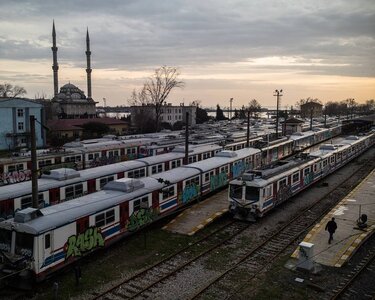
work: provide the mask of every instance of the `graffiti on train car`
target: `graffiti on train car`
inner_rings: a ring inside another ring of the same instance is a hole
[[[180,199],[184,204],[187,203],[198,196],[200,191],[200,186],[194,183],[193,183],[186,186],[180,195]]]
[[[247,170],[248,167],[249,169],[249,164],[247,164],[242,161],[240,161],[233,165],[232,170],[232,174],[233,178],[235,178],[241,175],[242,175],[243,172]]]
[[[211,191],[215,190],[227,184],[227,179],[228,181],[227,174],[225,173],[220,173],[217,175],[211,176],[210,181],[210,185]]]
[[[67,241],[64,247],[65,254],[65,260],[72,256],[73,257],[80,257],[84,253],[89,251],[95,248],[104,246],[104,237],[99,228],[95,227],[88,227],[85,232],[75,235],[70,236]]]
[[[90,164],[90,168],[102,166],[112,164],[120,161],[121,160],[120,156],[112,156],[110,157],[104,156],[100,157],[97,157],[91,161],[90,160],[89,166]]]
[[[141,209],[133,213],[130,217],[127,226],[128,231],[131,232],[139,230],[142,227],[152,222],[153,222],[154,218],[155,218],[155,214],[151,208],[145,209],[146,208],[141,208]]]
[[[9,184],[21,182],[26,181],[31,179],[31,170],[27,170],[24,170],[9,172],[1,174],[0,175],[0,184]]]

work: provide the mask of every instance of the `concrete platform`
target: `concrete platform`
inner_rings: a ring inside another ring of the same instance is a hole
[[[193,235],[200,230],[212,222],[219,217],[224,213],[228,211],[229,204],[228,199],[227,189],[222,191],[201,202],[198,203],[185,210],[169,223],[162,229],[173,232],[188,235]]]
[[[308,233],[303,241],[314,244],[314,257],[316,263],[328,266],[336,267],[340,267],[347,262],[364,241],[372,235],[375,231],[375,170],[374,170],[356,187],[334,208]],[[324,229],[329,220],[330,221],[333,216],[338,227],[333,236],[333,241],[328,245],[329,232]],[[366,214],[368,218],[368,227],[363,230],[358,229],[356,222],[361,214]],[[298,258],[299,247],[292,255],[293,258]]]

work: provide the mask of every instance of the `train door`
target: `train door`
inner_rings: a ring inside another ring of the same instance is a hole
[[[129,202],[127,201],[120,204],[120,231],[124,231],[126,227],[127,222],[129,218]]]
[[[50,257],[54,247],[53,246],[53,231],[51,231],[44,233],[42,236],[42,258],[45,263],[46,259]]]
[[[164,163],[164,171],[168,171],[170,167],[170,161],[168,161]]]
[[[90,179],[90,181],[89,179],[87,183],[88,187],[88,193],[91,194],[89,193],[94,193],[96,190],[96,180],[94,179]]]
[[[8,216],[12,216],[14,211],[14,199],[10,199],[6,200],[0,201],[0,218],[7,218]]]
[[[159,209],[159,191],[155,191],[153,192],[152,193],[152,207],[154,211],[158,211]]]
[[[58,188],[54,188],[49,190],[49,201],[50,205],[52,205],[56,204],[60,202],[60,189]]]

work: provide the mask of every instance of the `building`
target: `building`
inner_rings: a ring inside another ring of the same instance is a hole
[[[53,55],[53,63],[52,68],[53,72],[54,92],[54,96],[51,101],[52,111],[52,119],[63,119],[96,118],[96,102],[92,99],[91,84],[91,75],[92,71],[91,66],[91,62],[90,39],[88,29],[86,36],[86,56],[87,66],[86,70],[87,78],[87,98],[83,91],[76,86],[70,83],[66,84],[60,88],[60,93],[58,90],[58,73],[59,67],[57,61],[57,53],[58,49],[56,45],[56,35],[55,26],[53,22],[52,36],[53,46],[51,47]]]
[[[1,122],[0,131],[0,150],[13,150],[23,148],[30,147],[30,116],[34,116],[36,119],[35,125],[36,143],[37,147],[45,147],[45,131],[41,125],[45,123],[44,109],[42,104],[36,103],[29,99],[23,98],[0,98],[0,118]]]
[[[47,121],[47,125],[50,130],[59,137],[70,138],[81,138],[84,132],[83,125],[91,122],[100,123],[107,125],[110,129],[112,134],[123,135],[127,133],[129,127],[128,123],[122,120],[110,118],[106,118],[86,119],[69,119],[51,120]]]
[[[301,105],[300,107],[301,111],[301,117],[304,118],[309,118],[314,117],[312,118],[321,117],[323,113],[323,105],[317,102],[311,101]]]
[[[178,122],[186,123],[186,113],[189,113],[189,118],[188,122],[190,126],[196,125],[196,116],[197,106],[185,106],[182,104],[179,106],[174,106],[170,103],[167,103],[161,107],[160,123],[167,123],[172,126]],[[154,120],[156,119],[155,105],[144,105],[140,106],[130,106],[131,118],[131,125],[134,127],[138,126],[136,121],[137,116],[146,116]]]
[[[302,126],[304,122],[304,121],[301,120],[296,118],[290,118],[286,120],[282,122],[281,121],[282,127],[283,136],[287,135],[291,135],[296,132],[302,132]]]

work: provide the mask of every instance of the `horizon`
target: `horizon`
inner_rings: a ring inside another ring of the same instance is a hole
[[[87,94],[86,75],[86,31],[88,26],[91,44],[92,90],[93,98],[102,107],[104,97],[108,106],[127,106],[132,90],[141,88],[144,81],[157,68],[163,65],[177,67],[181,73],[179,78],[185,81],[185,89],[174,89],[166,101],[175,105],[200,100],[202,107],[229,106],[229,99],[233,98],[233,106],[239,107],[256,98],[263,107],[275,107],[276,100],[273,94],[276,89],[284,89],[280,107],[294,105],[299,99],[318,98],[323,103],[354,98],[359,104],[374,98],[375,86],[375,32],[374,27],[375,5],[373,1],[361,0],[350,3],[343,1],[306,1],[302,3],[295,1],[282,2],[278,1],[253,1],[249,3],[242,1],[207,1],[203,3],[194,0],[189,2],[179,1],[165,1],[158,3],[143,1],[128,3],[113,0],[109,6],[99,1],[91,1],[90,6],[72,1],[61,7],[45,1],[18,1],[14,3],[0,3],[1,11],[7,11],[8,17],[0,21],[3,31],[0,36],[0,82],[23,86],[27,91],[26,98],[34,98],[37,94],[53,98],[52,50],[52,22],[54,18],[57,38],[59,73],[59,88],[70,81]],[[51,18],[39,18],[44,13]]]

